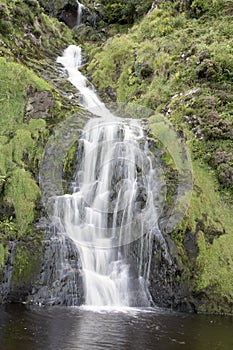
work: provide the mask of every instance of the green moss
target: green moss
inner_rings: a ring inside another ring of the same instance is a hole
[[[191,205],[191,212],[193,219],[196,218],[196,223],[197,225],[197,220],[204,217],[204,224],[206,228],[204,233],[200,231],[198,232],[197,241],[199,252],[197,260],[196,277],[196,290],[201,290],[206,288],[211,289],[225,297],[229,300],[232,300],[233,296],[232,289],[233,291],[233,262],[232,258],[233,254],[233,248],[231,243],[233,239],[233,227],[232,208],[227,205],[215,190],[214,185],[214,177],[206,170],[199,167],[198,169],[198,185],[202,192],[199,191],[199,196],[202,200],[198,202],[194,195],[194,201]],[[222,234],[219,238],[209,242],[207,235],[212,233],[217,235]]]
[[[39,241],[35,240],[29,243],[19,243],[16,247],[14,253],[14,257],[13,266],[14,266],[11,283],[11,286],[17,289],[22,287],[25,294],[25,286],[29,287],[37,277],[39,273],[40,269],[40,265],[42,261],[43,252],[43,248]]]
[[[1,105],[0,128],[0,196],[2,203],[0,218],[0,228],[5,240],[28,235],[29,226],[34,220],[36,202],[39,197],[39,189],[34,179],[37,175],[44,147],[50,133],[45,119],[33,119],[33,114],[28,117],[25,113],[29,96],[40,91],[50,91],[56,101],[55,105],[51,107],[50,124],[56,124],[59,118],[64,118],[64,109],[66,113],[71,107],[64,107],[64,99],[51,85],[33,71],[41,71],[41,66],[49,66],[54,60],[55,52],[54,43],[60,47],[72,42],[72,32],[62,24],[42,13],[37,1],[31,0],[26,1],[18,0],[17,2],[5,1],[5,6],[1,8],[1,18],[9,22],[11,33],[0,33],[1,47],[1,55],[6,56],[0,58],[0,99]],[[43,40],[38,40],[41,34]],[[50,44],[50,38],[54,41]],[[46,53],[50,58],[45,57]]]
[[[5,250],[3,245],[1,243],[0,246],[0,271],[1,269],[4,265],[5,259]]]
[[[198,273],[197,281],[196,290],[200,291],[208,287],[217,292],[228,298],[228,300],[233,300],[233,262],[232,257],[233,251],[231,241],[232,243],[233,234],[232,232],[225,235],[221,237],[214,241],[212,245],[209,245],[206,241],[203,232],[198,232],[198,240],[199,254],[197,260],[197,275]]]
[[[232,228],[231,208],[227,205],[216,190],[218,183],[213,171],[205,165],[201,164],[197,161],[193,162],[194,181],[194,185],[191,202],[187,212],[186,217],[182,224],[183,226],[182,228],[184,233],[188,228],[192,232],[196,231],[198,220],[204,221],[205,229],[211,231],[211,230],[216,231],[233,233]]]
[[[23,165],[22,159],[31,153],[34,145],[34,142],[32,138],[31,139],[31,135],[30,131],[22,129],[18,129],[13,139],[13,160],[20,165]]]
[[[194,176],[194,187],[191,202],[184,218],[177,229],[172,233],[172,237],[177,243],[183,256],[186,265],[191,270],[192,278],[189,282],[191,289],[196,293],[202,293],[203,297],[198,312],[225,313],[231,312],[230,306],[233,298],[233,277],[233,262],[232,258],[233,254],[233,248],[231,243],[233,239],[233,229],[232,208],[227,204],[216,190],[217,182],[213,171],[199,162],[193,162]],[[187,259],[183,246],[186,235],[192,236],[198,248],[196,260]]]
[[[74,142],[72,146],[70,147],[64,160],[63,167],[63,178],[65,181],[65,182],[69,184],[69,182],[73,180],[73,177],[75,172],[75,168],[77,165],[77,154],[78,142]],[[66,187],[64,190],[67,191]]]
[[[37,119],[39,120],[30,120],[29,125],[25,124],[25,128],[17,130],[12,140],[7,143],[7,138],[4,138],[4,144],[0,146],[0,190],[5,192],[3,193],[4,200],[3,205],[8,206],[12,204],[15,210],[16,218],[16,223],[11,223],[8,218],[1,217],[0,227],[4,233],[11,237],[17,232],[16,226],[21,233],[25,233],[29,224],[34,220],[34,213],[35,202],[39,195],[39,189],[35,182],[31,177],[29,173],[24,170],[24,167],[34,172],[37,168],[43,152],[44,137],[48,132],[45,128],[47,123],[43,120]]]
[[[11,169],[13,165],[12,160],[12,152],[13,152],[11,143],[7,143],[9,144],[0,145],[0,175],[4,177],[6,177],[8,173],[9,169]]]
[[[121,37],[109,40],[107,44],[99,54],[95,55],[95,57],[88,68],[88,72],[93,70],[93,81],[99,88],[101,93],[107,87],[114,87],[117,81],[122,66],[128,69],[132,60],[135,45],[129,40],[127,36],[123,36]]]
[[[182,151],[183,147],[181,140],[178,135],[172,127],[173,126],[169,122],[164,116],[160,114],[156,114],[149,118],[149,125],[154,135],[159,138],[163,145],[171,156],[179,172],[181,173],[187,170],[192,170],[191,159],[186,155],[182,155]]]
[[[3,133],[6,129],[10,130],[14,130],[17,126],[23,123],[24,114],[24,110],[26,102],[27,96],[27,90],[31,87],[40,91],[47,90],[51,90],[51,86],[47,83],[41,78],[40,78],[34,73],[22,65],[15,63],[11,62],[7,62],[5,58],[0,58],[0,101],[5,102],[2,105],[0,123],[0,133]]]
[[[211,15],[215,14],[215,15],[219,14],[220,11],[223,10],[226,4],[226,1],[224,0],[204,0],[206,1],[198,0],[193,0],[191,6],[192,11],[198,16],[199,16],[205,13],[209,13]]]
[[[11,224],[8,217],[1,214],[0,220],[0,226],[3,232],[11,238],[16,234],[17,230],[19,235],[27,233],[28,225],[34,221],[34,214],[35,202],[39,197],[39,189],[29,172],[30,171],[36,174],[41,156],[43,152],[43,146],[47,138],[49,133],[46,129],[46,122],[41,119],[30,119],[28,124],[24,123],[25,107],[28,98],[26,93],[30,90],[43,91],[52,89],[49,84],[27,68],[21,64],[11,62],[7,62],[5,58],[0,58],[0,97],[2,102],[2,106],[0,122],[0,134],[10,135],[8,136],[1,136],[0,143],[0,189],[1,199],[4,199],[3,204],[3,213],[8,212],[7,207],[13,206],[15,213],[16,221]]]
[[[3,44],[1,54],[11,58],[11,59],[23,62],[29,65],[31,60],[35,59],[40,60],[46,56],[55,58],[56,53],[58,55],[60,47],[69,46],[67,45],[73,43],[73,32],[62,23],[44,14],[43,10],[39,5],[38,1],[26,1],[22,0],[12,1],[10,0],[5,2],[4,11],[4,16],[0,16],[0,24],[5,30],[0,32],[0,38]]]
[[[10,240],[14,240],[17,235],[18,229],[17,223],[16,223],[15,219],[11,216],[8,218],[4,217],[0,222],[0,240],[5,242],[9,239]]]
[[[19,168],[14,170],[11,176],[6,183],[5,195],[5,199],[9,204],[14,206],[15,213],[18,225],[20,235],[26,232],[29,224],[33,223],[34,217],[35,201],[40,197],[40,191],[37,184],[32,178],[29,172]]]

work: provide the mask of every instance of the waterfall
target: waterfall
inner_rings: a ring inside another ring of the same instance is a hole
[[[157,235],[165,247],[164,239],[158,227],[158,219],[160,212],[159,200],[162,186],[156,164],[148,147],[142,124],[138,121],[133,119],[121,118],[112,114],[100,100],[92,87],[87,85],[87,80],[78,69],[82,65],[81,48],[71,45],[64,52],[63,57],[58,57],[57,62],[61,63],[68,75],[68,79],[80,92],[83,98],[83,106],[99,116],[90,120],[87,124],[79,141],[77,167],[72,185],[72,194],[57,196],[54,200],[53,222],[58,232],[67,236],[75,243],[80,253],[83,269],[85,293],[85,301],[86,305],[111,306],[150,306],[150,296],[147,288],[152,250],[153,233]],[[131,243],[141,240],[141,250],[137,272],[133,271],[129,261],[128,251]],[[147,258],[147,262],[144,267],[144,254]]]
[[[82,14],[83,8],[84,8],[86,7],[77,0],[77,6],[78,4],[77,13],[77,27],[79,27],[82,23]]]
[[[94,111],[96,115],[101,116],[110,116],[111,114],[105,106],[100,100],[95,92],[94,88],[87,86],[88,82],[86,78],[78,69],[82,63],[81,48],[74,45],[70,45],[64,52],[63,57],[58,57],[57,62],[62,64],[65,68],[68,75],[68,79],[78,90],[81,94],[83,100],[81,104],[88,110],[92,112]]]

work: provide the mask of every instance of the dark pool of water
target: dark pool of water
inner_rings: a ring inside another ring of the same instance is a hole
[[[8,305],[0,307],[0,350],[102,350],[106,349],[145,350],[174,350],[178,349],[197,350],[209,350],[220,349],[229,350],[233,349],[233,317],[222,317],[174,313],[158,309],[126,310],[92,310],[77,308],[55,307],[51,308],[35,307],[28,307],[21,305]]]

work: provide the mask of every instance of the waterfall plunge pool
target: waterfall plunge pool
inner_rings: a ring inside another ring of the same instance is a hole
[[[228,350],[233,348],[233,317],[227,316],[222,317],[209,315],[184,314],[149,308],[142,309],[126,308],[115,309],[75,307],[55,307],[47,308],[22,305],[6,305],[0,307],[0,349],[5,350],[100,350],[108,349],[121,350],[153,350],[176,350],[180,349],[197,350]]]

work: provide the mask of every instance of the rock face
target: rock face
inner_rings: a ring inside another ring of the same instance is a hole
[[[81,268],[81,264],[78,251],[74,244],[70,240],[65,237],[58,236],[55,234],[49,234],[44,242],[44,257],[40,274],[37,283],[34,283],[33,288],[27,296],[27,302],[42,305],[68,305],[66,306],[80,305],[84,302],[83,293],[83,288]]]
[[[197,308],[198,300],[194,298],[183,276],[186,272],[186,267],[182,264],[177,247],[171,239],[166,235],[166,248],[159,238],[155,234],[151,244],[151,257],[148,255],[146,238],[141,241],[139,240],[133,243],[130,246],[122,248],[128,251],[128,260],[133,268],[132,274],[135,276],[140,269],[143,276],[149,264],[150,266],[150,270],[148,282],[148,290],[151,296],[151,303],[157,306],[184,312],[195,312]],[[143,306],[137,298],[137,293],[135,290],[135,306]],[[142,258],[142,267],[139,266],[140,255]]]
[[[48,119],[51,115],[51,110],[54,106],[55,101],[53,95],[50,91],[42,91],[40,92],[35,92],[30,94],[28,100],[27,104],[25,108],[25,119],[28,120],[31,118],[34,118],[39,119],[37,118]]]
[[[154,251],[151,262],[150,280],[149,289],[154,303],[159,306],[183,312],[198,312],[200,300],[191,289],[188,280],[189,272],[187,266],[182,262],[182,258],[176,244],[167,235],[166,240],[168,247],[168,251],[170,255],[170,259],[168,259],[163,247],[161,245],[159,241],[155,238],[153,251]],[[197,258],[198,250],[196,242],[191,242],[188,247],[190,254],[190,260],[193,261]]]
[[[78,9],[79,5],[78,6],[77,2],[68,2],[65,6],[60,9],[59,10],[57,16],[59,19],[60,20],[66,24],[70,29],[74,28],[77,24]]]
[[[17,243],[11,242],[8,251],[8,258],[3,271],[2,282],[0,285],[0,303],[19,302],[24,302],[41,305],[79,305],[83,303],[83,288],[81,270],[81,265],[78,252],[73,243],[64,237],[58,236],[56,234],[46,233],[44,241],[27,238],[27,242],[21,243]]]
[[[59,1],[50,1],[50,4],[44,4],[42,0],[41,5],[46,9],[48,13],[57,18],[62,22],[64,22],[68,27],[72,29],[81,24],[86,24],[90,26],[95,27],[98,20],[100,20],[100,16],[99,9],[97,8],[87,1],[79,2],[75,0],[63,0]]]

